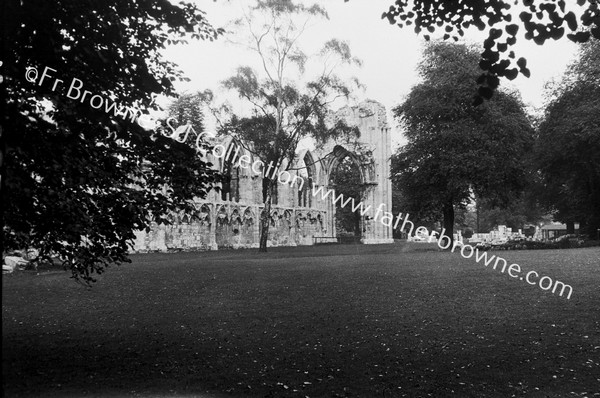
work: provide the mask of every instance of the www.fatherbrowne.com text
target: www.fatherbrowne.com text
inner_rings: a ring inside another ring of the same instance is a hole
[[[487,267],[493,263],[492,269],[508,274],[511,278],[518,279],[532,285],[537,285],[543,290],[547,291],[552,289],[552,293],[561,296],[567,291],[567,300],[571,297],[573,290],[571,286],[547,276],[539,278],[540,274],[532,270],[525,274],[520,265],[515,263],[509,265],[506,259],[495,255],[488,255],[488,251],[482,251],[458,240],[453,240],[445,234],[446,230],[442,229],[441,233],[434,231],[429,232],[427,228],[423,226],[416,228],[413,222],[409,221],[409,214],[403,217],[403,213],[398,213],[395,217],[391,212],[383,211],[385,204],[380,204],[375,211],[372,221],[378,221],[388,227],[398,228],[402,232],[407,232],[408,236],[416,235],[427,236],[429,243],[437,242],[438,247],[443,250],[449,249],[453,253],[459,248],[461,256],[468,259],[474,256],[477,263],[482,263]],[[229,146],[229,151],[221,144],[213,146],[212,155],[219,159],[223,157],[225,162],[232,158],[233,167],[240,167],[246,169],[251,168],[254,173],[262,175],[283,184],[296,185],[300,191],[304,187],[305,181],[303,177],[297,175],[293,176],[287,171],[279,171],[279,167],[270,163],[267,168],[261,160],[256,160],[253,164],[249,155],[238,156],[240,148],[233,152],[233,146]],[[346,198],[341,194],[336,196],[335,191],[312,183],[311,191],[312,197],[318,197],[322,200],[330,199],[334,206],[338,203],[343,208],[350,204],[353,212],[359,211],[361,216],[366,217],[372,213],[371,205],[365,206],[362,201],[357,204],[353,198]],[[203,133],[198,136],[198,139],[204,135],[215,136],[210,133]],[[406,231],[409,225],[410,229]]]
[[[533,270],[526,273],[522,270],[520,265],[515,263],[509,265],[505,259],[497,255],[488,256],[488,251],[482,251],[458,240],[453,240],[445,234],[445,228],[439,233],[435,231],[429,232],[426,227],[420,226],[414,232],[417,236],[428,236],[428,243],[436,242],[440,249],[454,251],[460,247],[460,254],[465,258],[471,258],[475,256],[476,263],[483,263],[486,267],[493,263],[494,271],[501,264],[500,273],[506,272],[512,278],[517,278],[531,285],[537,285],[543,290],[547,291],[551,289],[553,294],[558,293],[561,297],[568,289],[567,300],[571,297],[573,290],[571,286],[546,276],[539,278],[540,274]],[[300,191],[304,186],[305,182],[304,178],[298,175],[292,176],[287,170],[279,171],[281,165],[274,165],[271,161],[267,166],[260,159],[252,162],[249,155],[243,155],[238,158],[239,146],[234,154],[231,145],[228,153],[224,145],[218,144],[212,148],[212,156],[226,160],[232,156],[238,163],[233,167],[251,168],[253,172],[283,184],[296,185]],[[89,103],[92,108],[99,109],[103,107],[106,113],[113,112],[114,116],[121,116],[126,120],[129,114],[132,122],[137,121],[143,128],[152,128],[151,121],[142,119],[148,117],[137,110],[117,105],[115,101],[98,95],[93,95],[89,90],[83,90],[84,85],[82,80],[73,77],[66,94],[69,99],[78,100],[83,103],[89,94]],[[346,198],[341,194],[336,196],[332,189],[325,190],[323,186],[318,187],[314,183],[311,191],[313,197],[320,195],[322,201],[329,197],[335,207],[338,203],[343,208],[350,204],[353,212],[359,211],[361,216],[366,217],[371,213],[371,205],[365,206],[362,201],[357,204],[353,198]],[[403,217],[401,212],[394,216],[391,212],[383,211],[385,204],[379,204],[372,221],[378,221],[387,226],[396,229],[401,221],[400,231],[404,233],[409,224],[408,236],[413,235],[414,223],[409,220],[409,214]],[[25,75],[26,80],[41,86],[46,78],[51,78],[50,72],[58,72],[46,66],[38,82],[38,72],[36,68],[27,68]],[[201,138],[206,134],[215,138],[213,134],[205,132],[196,136],[196,145],[199,151],[204,152],[200,145]],[[52,87],[53,92],[64,81],[55,77]],[[181,142],[176,136],[175,128],[169,124],[172,131],[171,137]]]

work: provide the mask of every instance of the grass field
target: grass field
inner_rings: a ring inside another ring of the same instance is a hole
[[[110,268],[91,289],[73,283],[65,272],[33,273],[23,272],[2,276],[3,396],[77,397],[81,396],[292,397],[600,397],[600,249],[499,252],[506,259],[574,286],[570,301],[448,252],[414,250],[403,244],[374,246],[328,246],[274,249],[264,255],[251,251],[134,255],[132,264]]]

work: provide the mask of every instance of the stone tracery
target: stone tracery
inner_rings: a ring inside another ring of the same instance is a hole
[[[363,200],[364,206],[371,206],[370,212],[364,216],[361,241],[365,243],[393,243],[391,228],[370,221],[377,207],[383,203],[391,212],[391,184],[389,178],[391,147],[390,132],[386,120],[384,106],[374,101],[364,101],[358,106],[341,108],[333,117],[343,119],[349,124],[358,126],[362,136],[356,141],[332,141],[312,151],[304,149],[299,151],[296,161],[290,168],[290,173],[303,178],[304,186],[300,187],[298,181],[293,184],[277,184],[277,203],[273,203],[270,220],[269,246],[290,246],[314,244],[316,238],[326,239],[335,237],[335,208],[330,199],[323,200],[320,194],[312,196],[312,185],[329,190],[329,178],[338,163],[346,156],[350,156],[361,172],[361,182],[367,186]],[[260,215],[263,211],[262,196],[262,180],[260,176],[234,166],[234,161],[223,162],[219,159],[208,159],[227,175],[221,192],[211,191],[205,200],[196,200],[198,212],[192,216],[172,215],[172,225],[153,225],[150,232],[138,231],[133,250],[140,251],[197,250],[214,250],[224,248],[258,247],[260,228]],[[254,161],[254,157],[235,141],[227,139],[220,143],[235,154],[232,158],[239,159],[244,153]]]

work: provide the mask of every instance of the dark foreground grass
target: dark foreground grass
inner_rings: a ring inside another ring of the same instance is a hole
[[[3,385],[5,396],[71,396],[324,397],[521,397],[600,397],[600,249],[505,252],[497,253],[511,261],[574,286],[570,301],[450,253],[412,251],[399,244],[383,246],[335,246],[276,249],[264,255],[253,251],[135,255],[133,264],[112,268],[90,289],[74,284],[65,273],[3,275]]]

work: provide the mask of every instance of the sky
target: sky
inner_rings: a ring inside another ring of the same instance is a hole
[[[392,4],[394,0],[322,0],[317,3],[324,7],[329,15],[329,20],[319,21],[311,26],[301,40],[301,46],[309,52],[331,38],[335,38],[348,42],[354,55],[363,61],[362,67],[352,71],[367,88],[361,92],[355,92],[352,100],[357,103],[365,99],[373,99],[383,104],[388,111],[388,122],[392,128],[392,143],[395,148],[404,142],[403,135],[392,118],[391,109],[402,101],[419,80],[415,68],[421,56],[424,40],[408,28],[401,29],[381,19],[381,14]],[[191,41],[186,45],[171,46],[163,52],[166,57],[180,66],[190,81],[175,84],[178,91],[195,91],[209,89],[215,93],[217,101],[233,101],[235,111],[235,96],[222,88],[221,82],[234,74],[237,67],[244,65],[257,66],[257,56],[227,41],[225,36],[213,41]],[[524,102],[531,110],[543,106],[543,89],[546,82],[561,75],[576,53],[576,45],[565,38],[557,42],[548,41],[542,47],[519,36],[519,41],[514,48],[518,55],[526,57],[531,74],[530,79],[520,75],[512,83],[504,80],[502,84],[519,90]],[[241,16],[242,6],[249,4],[248,0],[218,0],[201,2],[200,8],[206,12],[208,21],[215,27],[225,27],[232,20]],[[465,37],[466,41],[481,43],[486,37],[475,28],[466,32]],[[211,122],[207,122],[207,129],[214,128]]]

